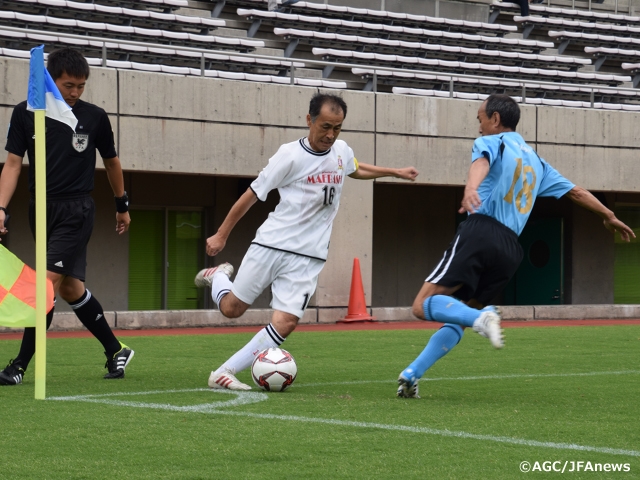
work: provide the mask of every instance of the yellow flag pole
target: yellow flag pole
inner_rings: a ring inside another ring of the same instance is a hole
[[[35,362],[35,399],[45,400],[46,382],[46,293],[47,251],[46,244],[47,240],[46,233],[46,147],[45,110],[36,110],[34,114],[35,132],[36,205],[36,339]]]

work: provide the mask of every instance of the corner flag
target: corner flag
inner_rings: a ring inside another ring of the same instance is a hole
[[[2,245],[0,245],[0,282],[0,325],[8,327],[36,327],[36,272],[26,265]],[[47,278],[46,305],[47,313],[53,306],[53,285]]]
[[[31,111],[44,110],[46,116],[66,124],[75,131],[77,120],[70,107],[64,100],[51,76],[44,66],[44,45],[31,49],[30,71],[28,87],[27,110]]]
[[[36,337],[35,380],[35,399],[45,399],[46,377],[46,330],[47,298],[46,293],[47,285],[46,280],[47,250],[46,227],[46,142],[45,115],[53,119],[64,123],[74,130],[78,122],[71,109],[64,100],[53,80],[45,67],[44,60],[44,44],[31,50],[30,68],[27,105],[29,110],[34,112],[35,142],[35,179],[36,193],[35,197],[36,229]]]

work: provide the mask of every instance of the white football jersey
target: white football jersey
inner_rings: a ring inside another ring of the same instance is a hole
[[[281,200],[258,230],[253,243],[267,247],[323,260],[327,257],[333,221],[337,213],[345,177],[356,171],[358,166],[352,149],[342,140],[336,140],[331,149],[324,152],[316,152],[311,149],[307,139],[303,138],[297,141],[282,145],[250,187],[261,201],[265,201],[269,192],[277,187]]]

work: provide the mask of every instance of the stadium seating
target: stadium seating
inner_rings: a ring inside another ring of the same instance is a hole
[[[150,72],[166,73],[178,75],[201,76],[211,78],[217,78],[252,81],[266,83],[291,84],[315,87],[345,89],[347,86],[346,82],[334,81],[319,79],[294,78],[292,83],[291,78],[282,76],[254,74],[242,72],[233,72],[221,70],[206,70],[202,71],[199,69],[166,65],[143,63],[127,61],[106,60],[106,68],[129,69]],[[29,59],[30,55],[29,51],[4,48],[0,48],[0,55],[11,57]],[[103,66],[103,60],[100,58],[93,58],[89,57],[87,60],[90,66]]]
[[[49,46],[80,45],[92,65],[172,74],[291,84],[291,67],[295,68],[294,84],[402,93],[405,88],[432,91],[460,98],[475,98],[495,92],[504,92],[538,104],[581,107],[599,104],[636,106],[640,101],[640,94],[622,87],[639,86],[640,17],[560,8],[531,4],[531,16],[521,18],[517,4],[493,1],[489,23],[478,22],[302,1],[279,1],[278,11],[267,11],[267,0],[219,0],[188,3],[184,0],[96,0],[88,2],[65,0],[8,0],[0,2],[0,47],[4,56],[24,57],[28,49],[43,42]],[[280,58],[240,55],[264,48],[283,53]],[[2,29],[2,25],[25,29],[19,32]],[[72,39],[63,33],[83,34]],[[211,32],[222,28],[220,36]]]
[[[167,47],[161,48],[150,46],[131,45],[114,41],[105,43],[108,53],[107,60],[132,62],[137,63],[164,64],[175,67],[186,67],[199,64],[204,55],[205,68],[227,68],[231,70],[239,70],[249,73],[253,73],[269,71],[277,73],[286,72],[290,68],[292,63],[295,68],[305,68],[304,62],[287,60],[273,60],[247,57],[231,54],[201,53]],[[44,36],[39,34],[31,33],[20,33],[5,31],[0,27],[0,43],[9,43],[19,39],[23,45],[32,47],[44,42],[53,47],[73,45],[82,47],[84,54],[90,57],[94,56],[101,57],[103,42],[87,39],[74,39],[59,37],[54,34]],[[24,50],[26,54],[28,59],[28,50]]]
[[[148,28],[125,25],[118,25],[101,22],[94,22],[43,15],[37,15],[6,11],[0,11],[0,20],[6,25],[50,32],[50,33],[75,31],[79,30],[87,33],[91,32],[98,36],[106,36],[113,39],[147,41],[152,38],[154,43],[165,43],[169,44],[196,47],[212,47],[218,49],[230,48],[240,51],[251,51],[258,47],[264,46],[264,42],[260,41],[200,34],[177,31],[165,30],[157,28]]]
[[[640,85],[640,63],[624,63],[620,66],[625,70],[630,72],[633,76],[633,87],[637,89]]]
[[[108,6],[100,4],[61,0],[37,0],[33,2],[25,2],[25,0],[12,0],[13,4],[19,6],[26,4],[33,7],[39,7],[37,13],[47,16],[108,23],[116,25],[123,25],[136,27],[159,28],[168,30],[187,31],[198,33],[207,34],[215,28],[225,26],[226,22],[224,20],[195,16],[178,15],[171,13],[161,13],[156,11]]]
[[[523,37],[528,38],[534,30],[538,34],[546,34],[549,30],[561,28],[565,31],[598,34],[623,36],[637,36],[640,32],[640,26],[635,26],[621,25],[609,23],[602,23],[579,21],[560,18],[549,18],[529,15],[525,17],[519,16],[513,16],[515,22],[523,25]]]
[[[529,9],[534,15],[573,20],[603,23],[626,24],[640,24],[640,17],[612,13],[572,9],[546,6],[538,4],[530,4]],[[512,21],[514,15],[519,15],[520,11],[520,7],[518,4],[494,0],[490,7],[489,23],[493,23],[500,19],[504,21]]]
[[[507,33],[517,32],[517,27],[512,25],[503,25],[427,16],[350,7],[346,6],[336,6],[323,3],[298,2],[286,7],[286,11],[305,16],[320,16],[325,19],[335,19],[353,22],[354,21],[376,24],[385,24],[412,28],[431,29],[440,29],[455,32],[483,35],[503,35]]]
[[[559,54],[563,54],[569,46],[582,50],[586,47],[592,47],[597,46],[615,48],[634,48],[640,46],[640,38],[615,36],[611,35],[593,34],[577,32],[563,31],[549,31],[548,34],[550,38],[560,42],[557,47]]]
[[[512,79],[533,79],[560,82],[570,80],[576,83],[601,83],[609,85],[617,85],[631,81],[631,77],[606,74],[588,73],[515,66],[508,66],[501,63],[497,64],[471,63],[462,61],[442,60],[431,58],[409,57],[405,56],[330,49],[314,48],[313,53],[326,59],[332,59],[338,61],[399,68],[426,69],[432,71],[465,74],[496,76],[500,77],[505,76]]]
[[[100,0],[100,6],[125,8],[158,9],[167,12],[181,8],[188,7],[188,0]],[[2,0],[3,7],[31,13],[39,13],[43,5],[49,4],[52,6],[61,6],[62,0],[49,0],[44,2],[36,0]],[[90,1],[89,5],[94,4]]]
[[[515,51],[475,48],[425,43],[411,42],[311,31],[307,30],[283,29],[275,28],[274,33],[287,39],[297,39],[312,45],[353,49],[360,53],[368,52],[384,54],[401,55],[424,58],[433,58],[441,60],[478,61],[483,63],[498,64],[509,66],[539,67],[552,65],[559,69],[575,70],[580,67],[592,64],[589,59],[527,53]],[[408,64],[416,63],[417,59],[408,59]],[[314,47],[313,54],[319,55]]]
[[[428,40],[430,45],[448,46],[489,50],[499,50],[528,53],[537,53],[543,50],[554,47],[552,42],[544,42],[514,38],[488,37],[476,35],[461,34],[439,31],[424,31],[420,37],[405,39],[392,39],[360,35],[352,35],[341,33],[320,32],[313,30],[304,30],[293,28],[275,28],[274,33],[289,40],[297,40],[296,44],[301,41],[310,45],[325,46],[333,46],[352,45],[354,41],[369,48],[386,46],[392,49],[394,46],[406,48],[413,44],[415,50],[420,50],[424,44],[418,40]],[[424,55],[425,51],[419,52],[414,53]],[[296,49],[290,49],[291,54]]]
[[[416,42],[426,38],[442,44],[470,47],[488,48],[495,46],[509,45],[531,52],[538,52],[543,49],[553,47],[552,42],[540,42],[464,33],[441,30],[432,30],[383,24],[377,24],[355,21],[273,12],[251,9],[238,9],[238,15],[249,20],[260,20],[261,24],[274,25],[279,28],[286,27],[299,30],[313,30],[325,33],[350,34],[364,37],[381,38]],[[247,36],[252,37],[257,31],[254,23]]]
[[[367,89],[374,89],[373,78],[375,73],[377,84],[382,84],[443,91],[456,91],[464,93],[482,93],[489,94],[497,91],[514,96],[521,95],[524,90],[527,96],[536,96],[543,98],[563,100],[588,101],[592,99],[596,102],[621,103],[627,100],[640,101],[640,91],[623,90],[611,87],[583,86],[575,84],[544,83],[540,80],[532,79],[522,80],[460,76],[443,73],[424,73],[394,71],[369,68],[352,68],[353,74],[360,76],[367,81]]]
[[[590,102],[586,102],[563,100],[556,100],[541,98],[522,97],[514,96],[513,98],[520,103],[535,105],[558,106],[577,108],[592,108],[613,110],[640,111],[640,105],[635,105],[617,104],[597,102],[592,105]],[[444,98],[457,98],[471,100],[485,100],[489,95],[483,94],[453,92],[447,92],[435,90],[429,90],[401,87],[394,87],[392,92],[398,94],[428,96]]]
[[[585,47],[584,49],[586,53],[592,55],[595,59],[594,66],[596,71],[600,70],[603,65],[608,65],[614,67],[618,67],[622,68],[622,62],[631,62],[640,61],[640,50],[627,50],[615,48],[599,47]]]

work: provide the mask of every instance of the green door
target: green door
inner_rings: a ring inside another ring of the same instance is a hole
[[[505,290],[505,303],[517,305],[549,305],[562,304],[564,299],[563,282],[563,218],[542,218],[540,219],[532,219],[528,222],[519,239],[524,251],[523,260],[516,274]]]
[[[615,239],[614,286],[614,303],[619,304],[640,304],[640,242],[635,238],[629,243],[622,241],[620,235],[616,234]],[[616,216],[622,221],[633,228],[635,233],[639,238],[640,212],[640,207],[636,206],[626,206],[616,206],[615,211]]]
[[[162,290],[164,270],[163,266],[164,248],[164,210],[132,210],[131,215],[135,222],[129,232],[129,273],[128,310],[158,310],[162,308]]]
[[[203,289],[197,289],[193,281],[204,262],[203,253],[203,216],[201,211],[168,211],[168,218],[167,298],[166,304],[168,310],[181,310],[202,308],[204,301]]]
[[[199,211],[178,211],[163,209],[155,210],[133,210],[131,215],[136,221],[129,233],[129,310],[158,310],[165,309],[176,310],[195,309],[204,307],[204,292],[195,287],[193,280],[204,261],[203,213]]]

